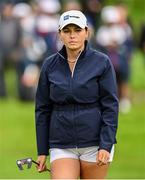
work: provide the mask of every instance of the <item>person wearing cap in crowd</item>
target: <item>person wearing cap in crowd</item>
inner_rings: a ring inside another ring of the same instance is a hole
[[[118,90],[119,102],[119,106],[120,112],[125,114],[129,112],[131,107],[130,96],[129,84],[130,76],[130,66],[133,49],[133,39],[131,27],[129,25],[126,20],[127,18],[127,13],[125,7],[122,6],[124,5],[119,5],[115,6],[107,6],[102,9],[101,17],[102,19],[102,24],[98,30],[96,34],[96,39],[97,49],[100,49],[101,51],[106,53],[110,58],[114,67],[116,75],[117,81]]]
[[[71,10],[61,14],[59,22],[59,36],[64,45],[60,51],[47,58],[43,63],[37,88],[35,109],[36,123],[36,133],[38,157],[37,161],[39,164],[36,169],[40,172],[46,171],[46,163],[47,155],[50,154],[51,174],[51,179],[102,179],[106,177],[109,165],[113,159],[114,149],[114,145],[116,142],[116,136],[118,120],[118,100],[117,96],[115,72],[108,56],[91,48],[88,43],[88,28],[86,16],[81,11],[75,10]]]

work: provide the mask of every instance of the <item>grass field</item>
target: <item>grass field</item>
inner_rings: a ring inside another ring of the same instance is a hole
[[[50,174],[46,173],[40,174],[35,171],[35,166],[28,170],[23,171],[19,171],[16,165],[16,160],[21,158],[30,157],[37,158],[36,153],[35,131],[34,122],[34,103],[24,103],[17,100],[16,95],[15,78],[13,70],[8,70],[6,75],[7,79],[8,89],[9,95],[8,99],[4,100],[0,100],[0,179],[48,179]],[[108,178],[117,179],[145,179],[145,65],[143,61],[142,57],[139,52],[136,52],[133,58],[132,65],[131,91],[132,97],[132,108],[130,112],[126,115],[120,113],[119,120],[119,125],[117,137],[118,142],[115,153],[114,161],[111,166],[109,171]]]

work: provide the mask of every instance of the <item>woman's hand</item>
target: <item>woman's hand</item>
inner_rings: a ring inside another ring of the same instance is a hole
[[[103,149],[100,149],[97,154],[97,165],[101,166],[102,165],[106,165],[108,162],[110,157],[110,153],[107,151]]]
[[[45,155],[40,155],[39,157],[38,155],[37,163],[38,163],[40,164],[36,166],[36,167],[39,173],[40,172],[46,171],[47,168],[46,165],[47,156]]]

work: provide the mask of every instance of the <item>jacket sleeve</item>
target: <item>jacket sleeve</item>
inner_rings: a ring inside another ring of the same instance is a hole
[[[35,110],[35,115],[36,131],[37,147],[38,155],[47,155],[49,154],[48,149],[49,151],[49,130],[50,118],[52,109],[52,105],[49,94],[50,92],[50,81],[49,83],[47,74],[48,72],[46,69],[46,65],[45,63],[42,67],[39,79],[36,95]]]
[[[100,134],[100,138],[99,149],[104,149],[110,152],[113,144],[116,143],[116,135],[118,123],[118,103],[117,90],[116,77],[114,69],[111,62],[110,62],[109,58],[107,58],[105,71],[104,72],[99,81],[100,93],[101,115],[102,113],[102,125]]]

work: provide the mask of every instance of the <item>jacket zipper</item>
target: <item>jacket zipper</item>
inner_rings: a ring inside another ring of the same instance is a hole
[[[81,51],[78,56],[75,63],[72,71],[71,76],[73,78],[76,65],[78,60],[80,56],[82,51]]]
[[[71,76],[70,83],[70,88],[72,92],[72,85],[73,81],[74,73],[76,66],[77,63],[80,56],[82,52],[83,51],[81,51],[76,59],[76,61],[73,68],[72,73],[69,66],[69,63],[68,66]],[[77,136],[78,138],[77,131],[77,123],[75,119],[74,121],[75,130],[76,136],[75,135],[76,147],[76,151],[78,147],[78,140]],[[65,59],[59,52],[58,54],[65,60]],[[68,62],[67,61],[67,63],[68,63]],[[74,110],[73,109],[73,111],[74,111]]]
[[[72,89],[72,85],[73,81],[74,73],[76,66],[76,65],[81,54],[81,51],[76,59],[76,61],[73,67],[73,69],[71,73],[71,91]],[[75,131],[76,135],[75,134],[76,147],[76,151],[78,147],[78,139],[77,126],[77,122],[78,121],[74,120]],[[76,109],[72,110],[75,111],[76,111]]]
[[[79,53],[78,57],[76,58],[76,61],[73,68],[72,73],[71,71],[70,68],[69,68],[69,70],[71,74],[71,78],[73,78],[74,75],[75,68],[78,60],[82,52],[82,51]],[[64,56],[62,56],[60,53],[58,53],[65,60]],[[69,67],[69,66],[68,67]]]

